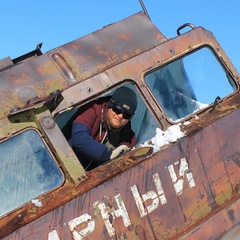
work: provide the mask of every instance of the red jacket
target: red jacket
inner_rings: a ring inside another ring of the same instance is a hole
[[[75,153],[85,168],[91,163],[96,166],[101,164],[109,160],[111,155],[112,151],[107,149],[107,148],[102,142],[106,137],[107,135],[111,134],[107,128],[106,119],[106,115],[109,97],[104,97],[89,103],[79,109],[77,118],[73,121],[72,128],[71,137],[69,142],[73,149]],[[120,130],[120,138],[118,142],[113,144],[115,148],[123,144],[124,144],[132,148],[136,143],[136,137],[134,133],[131,128],[131,123],[130,121]]]

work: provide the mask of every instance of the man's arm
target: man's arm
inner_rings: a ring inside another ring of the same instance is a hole
[[[92,138],[90,134],[90,130],[87,126],[82,123],[78,122],[73,122],[72,129],[72,136],[70,144],[76,148],[86,156],[95,161],[102,162],[104,162],[110,160],[110,158],[112,151],[109,151],[106,146],[102,144],[97,142]]]

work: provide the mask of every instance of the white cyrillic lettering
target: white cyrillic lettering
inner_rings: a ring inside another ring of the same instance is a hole
[[[127,226],[131,225],[130,219],[124,203],[122,198],[120,194],[118,194],[115,198],[117,204],[119,208],[119,209],[114,211],[114,213],[117,217],[122,216],[125,227],[129,227]]]
[[[144,202],[145,202],[150,199],[152,200],[152,204],[148,206],[147,207],[147,212],[149,213],[153,211],[157,208],[159,204],[159,200],[157,195],[154,191],[150,191],[142,195],[142,198]]]
[[[71,231],[73,236],[74,240],[82,240],[82,238],[94,231],[95,225],[95,223],[92,219],[91,221],[91,216],[87,214],[86,214],[81,215],[81,216],[74,219],[69,222],[68,223],[69,230]],[[88,226],[84,229],[78,232],[79,231],[76,231],[77,226],[85,222],[89,223],[88,224]]]
[[[192,173],[190,172],[186,158],[182,158],[180,161],[179,174],[179,179],[177,176],[175,172],[173,164],[169,166],[168,167],[169,172],[171,177],[174,188],[177,195],[181,195],[183,191],[183,186],[184,180],[183,178],[185,173],[189,184],[190,188],[195,187],[195,184]],[[174,165],[178,165],[179,163],[179,161],[178,161],[174,163]]]
[[[109,212],[105,204],[103,203],[102,203],[98,205],[98,209],[99,208],[107,230],[110,237],[114,236],[115,234],[115,230],[109,219],[110,213],[112,216],[114,220],[114,215]]]
[[[131,190],[136,203],[138,209],[140,214],[141,218],[147,215],[147,212],[144,207],[143,202],[139,193],[136,185],[135,185],[131,187]]]
[[[166,203],[167,203],[166,197],[165,197],[161,182],[158,174],[157,173],[153,175],[153,179],[155,183],[158,195],[159,195],[159,199],[160,199],[162,205]]]
[[[130,225],[131,225],[130,219],[128,214],[124,203],[120,194],[118,194],[118,195],[114,197],[118,206],[119,209],[115,210],[116,209],[110,209],[103,203],[99,204],[98,207],[99,208],[106,227],[109,235],[111,237],[115,235],[115,230],[112,224],[109,219],[109,218],[111,214],[112,220],[116,218],[114,217],[118,217],[122,216],[122,217],[125,227],[127,227]]]
[[[164,193],[160,179],[158,174],[157,173],[153,175],[153,179],[156,187],[157,189],[157,193],[153,191],[149,191],[141,196],[140,195],[139,193],[136,185],[132,186],[131,189],[141,217],[143,217],[147,215],[147,213],[151,213],[152,212],[158,207],[160,198],[161,204],[165,204],[167,201],[165,196]],[[144,206],[145,204],[146,207],[146,201],[148,200],[152,200],[152,204],[147,206],[147,212]]]

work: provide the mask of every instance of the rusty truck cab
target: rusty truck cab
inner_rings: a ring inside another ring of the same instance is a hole
[[[4,59],[4,66],[0,72],[0,147],[2,155],[0,163],[2,188],[0,214],[0,237],[6,239],[154,239],[218,239],[234,229],[237,233],[240,220],[239,183],[240,179],[239,160],[240,153],[239,146],[240,135],[239,118],[240,114],[239,75],[212,33],[202,28],[187,24],[180,27],[175,38],[168,39],[157,29],[145,14],[141,12],[123,20],[43,54],[33,54],[27,58],[19,58],[16,62]],[[128,86],[136,92],[138,97],[138,109],[132,120],[137,139],[137,146],[127,154],[90,171],[85,171],[63,134],[62,129],[80,107],[93,100],[110,94],[120,86]]]

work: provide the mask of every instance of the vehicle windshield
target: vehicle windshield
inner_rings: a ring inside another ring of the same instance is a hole
[[[161,68],[155,70],[145,76],[145,80],[163,110],[167,115],[170,120],[174,122],[182,119],[197,111],[206,107],[210,104],[214,102],[217,97],[223,98],[236,90],[236,84],[228,73],[223,67],[209,48],[205,47],[193,53],[175,61]]]
[[[33,199],[33,203],[41,205],[35,198],[44,193],[59,186],[63,182],[63,177],[55,162],[43,142],[39,135],[36,131],[31,129],[19,134],[4,142],[0,143],[0,180],[1,184],[0,199],[1,204],[0,207],[0,216],[14,209]]]

